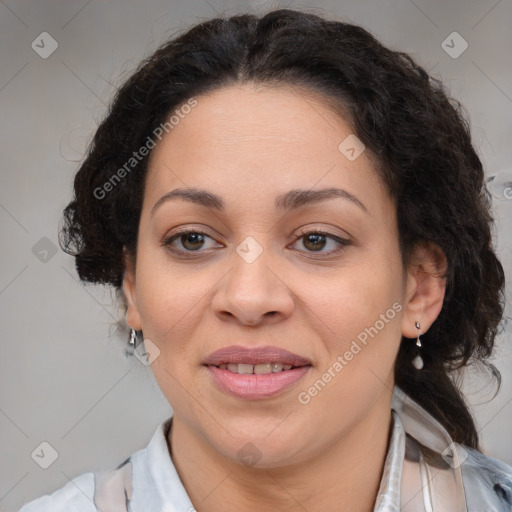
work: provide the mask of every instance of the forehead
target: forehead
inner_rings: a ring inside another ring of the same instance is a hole
[[[193,142],[196,157],[211,156],[211,151],[217,146],[219,151],[235,149],[241,144],[247,147],[254,146],[277,150],[282,149],[301,148],[305,140],[310,141],[309,148],[315,143],[318,151],[328,151],[337,148],[337,140],[353,132],[349,123],[334,112],[317,96],[303,89],[287,86],[273,86],[250,84],[238,84],[218,89],[196,98],[197,105],[179,119],[173,116],[178,122],[166,137],[167,143],[159,144],[159,148],[154,151],[155,159],[165,146],[172,147],[174,151],[189,150]],[[186,138],[187,145],[181,145]]]
[[[175,187],[194,186],[208,187],[224,197],[252,190],[255,198],[259,193],[274,196],[294,188],[322,188],[330,186],[341,186],[359,194],[361,200],[372,193],[385,193],[373,168],[371,158],[366,150],[352,161],[340,149],[340,144],[354,137],[352,126],[319,97],[302,89],[288,86],[271,87],[252,84],[240,84],[222,88],[196,98],[197,104],[179,117],[179,121],[153,150],[149,163],[146,192],[156,200],[156,196]],[[367,197],[367,202],[375,202],[376,198]]]

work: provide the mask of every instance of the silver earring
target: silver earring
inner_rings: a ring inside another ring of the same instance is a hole
[[[137,331],[135,329],[131,328],[130,331],[130,335],[129,344],[131,348],[135,349],[139,338]]]
[[[420,353],[418,353],[412,362],[413,366],[418,370],[422,369],[424,365],[423,358],[422,358]],[[416,343],[416,345],[420,350],[422,346],[420,338],[420,324],[417,320],[415,323],[416,328],[418,329],[418,333]]]
[[[415,325],[418,330],[417,341],[416,340],[416,345],[421,348],[422,344],[421,345],[420,334],[420,324],[417,320],[415,324]]]
[[[124,353],[126,357],[130,357],[134,356],[134,353],[140,340],[140,335],[142,331],[138,332],[134,329],[130,327],[130,333],[127,347],[125,347],[124,352]]]

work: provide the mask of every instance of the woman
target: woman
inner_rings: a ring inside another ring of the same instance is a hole
[[[122,299],[135,353],[151,370],[174,411],[172,417],[159,426],[149,444],[111,472],[86,473],[53,494],[29,503],[21,511],[151,510],[202,511],[237,510],[454,511],[512,510],[512,468],[480,453],[477,429],[451,374],[472,360],[485,360],[491,353],[503,309],[504,273],[492,247],[489,197],[484,186],[484,172],[458,104],[407,55],[386,49],[363,28],[284,8],[259,17],[244,15],[204,22],[163,46],[121,87],[75,179],[75,198],[66,209],[62,245],[74,257],[81,280],[114,286]]]

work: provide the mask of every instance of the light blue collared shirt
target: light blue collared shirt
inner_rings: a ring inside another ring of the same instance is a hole
[[[390,438],[374,512],[398,512],[404,507],[401,487],[404,477],[404,459],[414,460],[414,447],[427,447],[426,454],[439,455],[445,446],[466,455],[453,470],[439,458],[432,467],[419,455],[418,475],[421,473],[420,490],[414,503],[407,510],[434,512],[446,509],[446,495],[440,494],[442,500],[436,502],[436,490],[432,480],[448,482],[459,480],[453,488],[457,499],[457,510],[480,512],[484,510],[491,512],[512,511],[512,468],[469,448],[454,444],[442,426],[417,404],[399,389],[395,387]],[[195,512],[194,508],[175,467],[167,446],[167,435],[172,421],[172,417],[159,424],[147,447],[136,452],[116,471],[82,474],[51,494],[40,497],[23,506],[19,512],[138,512]]]

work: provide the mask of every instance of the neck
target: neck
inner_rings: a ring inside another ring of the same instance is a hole
[[[242,510],[250,512],[260,512],[274,509],[286,512],[319,512],[335,508],[340,511],[361,512],[372,512],[378,492],[387,450],[391,419],[390,396],[388,400],[380,400],[370,412],[348,433],[344,433],[314,457],[292,466],[266,468],[254,468],[241,465],[225,457],[208,445],[175,416],[173,420],[168,442],[172,448],[172,459],[188,494],[197,512],[228,512]]]

